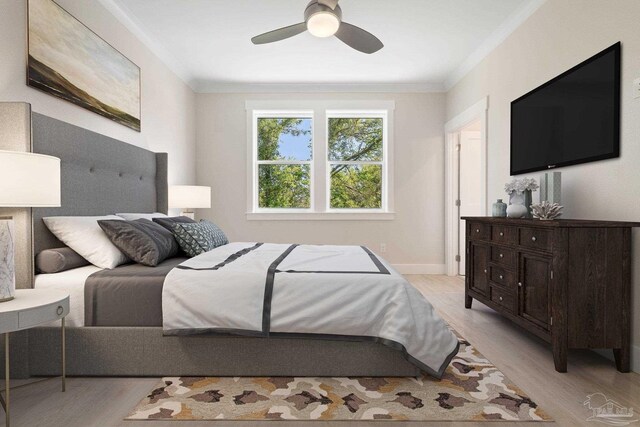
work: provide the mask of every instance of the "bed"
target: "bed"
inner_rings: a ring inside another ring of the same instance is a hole
[[[419,376],[422,370],[438,377],[457,351],[457,341],[436,369],[417,362],[400,343],[378,337],[301,332],[284,330],[247,334],[236,331],[196,331],[188,326],[173,330],[162,327],[162,304],[166,301],[164,279],[175,275],[178,284],[189,271],[216,260],[198,257],[192,260],[176,259],[167,261],[162,271],[136,265],[128,265],[104,272],[90,265],[60,273],[35,276],[35,287],[65,289],[71,294],[71,312],[68,317],[67,346],[68,374],[80,376],[244,376]],[[64,246],[43,225],[42,217],[70,215],[100,215],[117,212],[167,212],[167,155],[148,151],[38,114],[33,114],[33,151],[62,158],[62,207],[33,209],[33,252]],[[59,331],[51,326],[28,331],[28,371],[30,375],[58,375]],[[353,256],[370,263],[362,268],[392,269],[364,248],[361,253]],[[299,272],[283,271],[306,282],[313,276],[322,276],[322,271],[305,271]],[[339,271],[341,279],[346,281],[353,272]],[[99,276],[101,280],[91,286],[87,283]],[[304,251],[302,247],[291,244],[292,250]]]

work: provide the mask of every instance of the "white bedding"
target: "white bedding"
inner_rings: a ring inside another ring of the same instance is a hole
[[[50,274],[39,274],[35,276],[34,287],[38,289],[51,289],[64,291],[69,293],[70,297],[70,311],[66,318],[66,326],[73,327],[77,327],[84,326],[84,288],[86,279],[92,274],[102,269],[92,265],[90,265],[62,272]],[[60,324],[58,322],[53,322],[51,326]]]
[[[402,351],[412,363],[438,378],[457,351],[458,341],[425,298],[398,273],[366,248],[354,246],[324,246],[244,243],[230,243],[184,262],[169,273],[165,279],[162,298],[164,334],[235,333],[265,337],[276,334],[310,335],[338,339],[374,340]]]

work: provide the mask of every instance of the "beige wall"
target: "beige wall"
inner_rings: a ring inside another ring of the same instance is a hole
[[[502,196],[503,185],[509,178],[509,162],[510,102],[516,98],[618,41],[622,41],[622,105],[621,158],[562,168],[562,203],[565,207],[565,217],[576,218],[640,221],[640,99],[632,98],[632,81],[640,76],[640,0],[548,0],[543,6],[474,69],[447,94],[447,120],[451,118],[485,96],[489,95],[488,136],[488,192],[490,202]],[[634,361],[635,370],[640,371],[640,231],[634,231],[634,297],[633,306],[634,320],[633,343],[635,347]]]
[[[198,184],[212,186],[213,209],[199,211],[200,215],[218,223],[227,232],[232,240],[309,243],[364,244],[378,252],[381,243],[387,243],[386,259],[395,264],[410,264],[412,269],[442,269],[444,262],[444,144],[443,135],[445,94],[198,94],[197,99],[197,158]],[[396,104],[394,149],[395,161],[395,220],[385,221],[250,221],[246,219],[247,203],[247,134],[245,102],[249,100],[293,100],[297,99],[364,100],[394,100]]]
[[[26,0],[0,0],[0,101],[21,101],[31,103],[33,111],[154,151],[169,153],[169,183],[193,183],[195,179],[194,163],[195,159],[195,94],[114,17],[96,1],[76,0],[56,0],[59,4],[141,68],[142,82],[142,132],[137,132],[65,101],[26,86]]]

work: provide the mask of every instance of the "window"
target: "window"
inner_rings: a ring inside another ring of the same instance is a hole
[[[384,159],[384,116],[379,114],[347,113],[330,113],[328,115],[328,135],[329,209],[382,209],[384,205],[383,201]]]
[[[257,168],[257,208],[262,209],[310,209],[312,204],[311,187],[312,159],[313,155],[312,116],[292,113],[263,113],[256,116],[257,154],[256,164]]]
[[[248,209],[247,218],[255,219],[392,219],[392,138],[392,126],[393,102],[353,103],[322,101],[260,102],[247,102],[250,152],[249,160]],[[382,107],[371,108],[374,104]]]

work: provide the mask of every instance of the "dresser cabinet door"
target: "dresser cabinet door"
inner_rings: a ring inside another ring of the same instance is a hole
[[[519,281],[518,285],[519,293],[519,315],[525,319],[545,329],[549,330],[550,308],[550,289],[551,259],[535,255],[525,253],[521,253],[520,258]]]
[[[472,263],[471,268],[472,269],[469,284],[470,289],[483,295],[488,296],[489,294],[489,268],[488,263],[490,254],[488,246],[471,243],[470,247]]]

